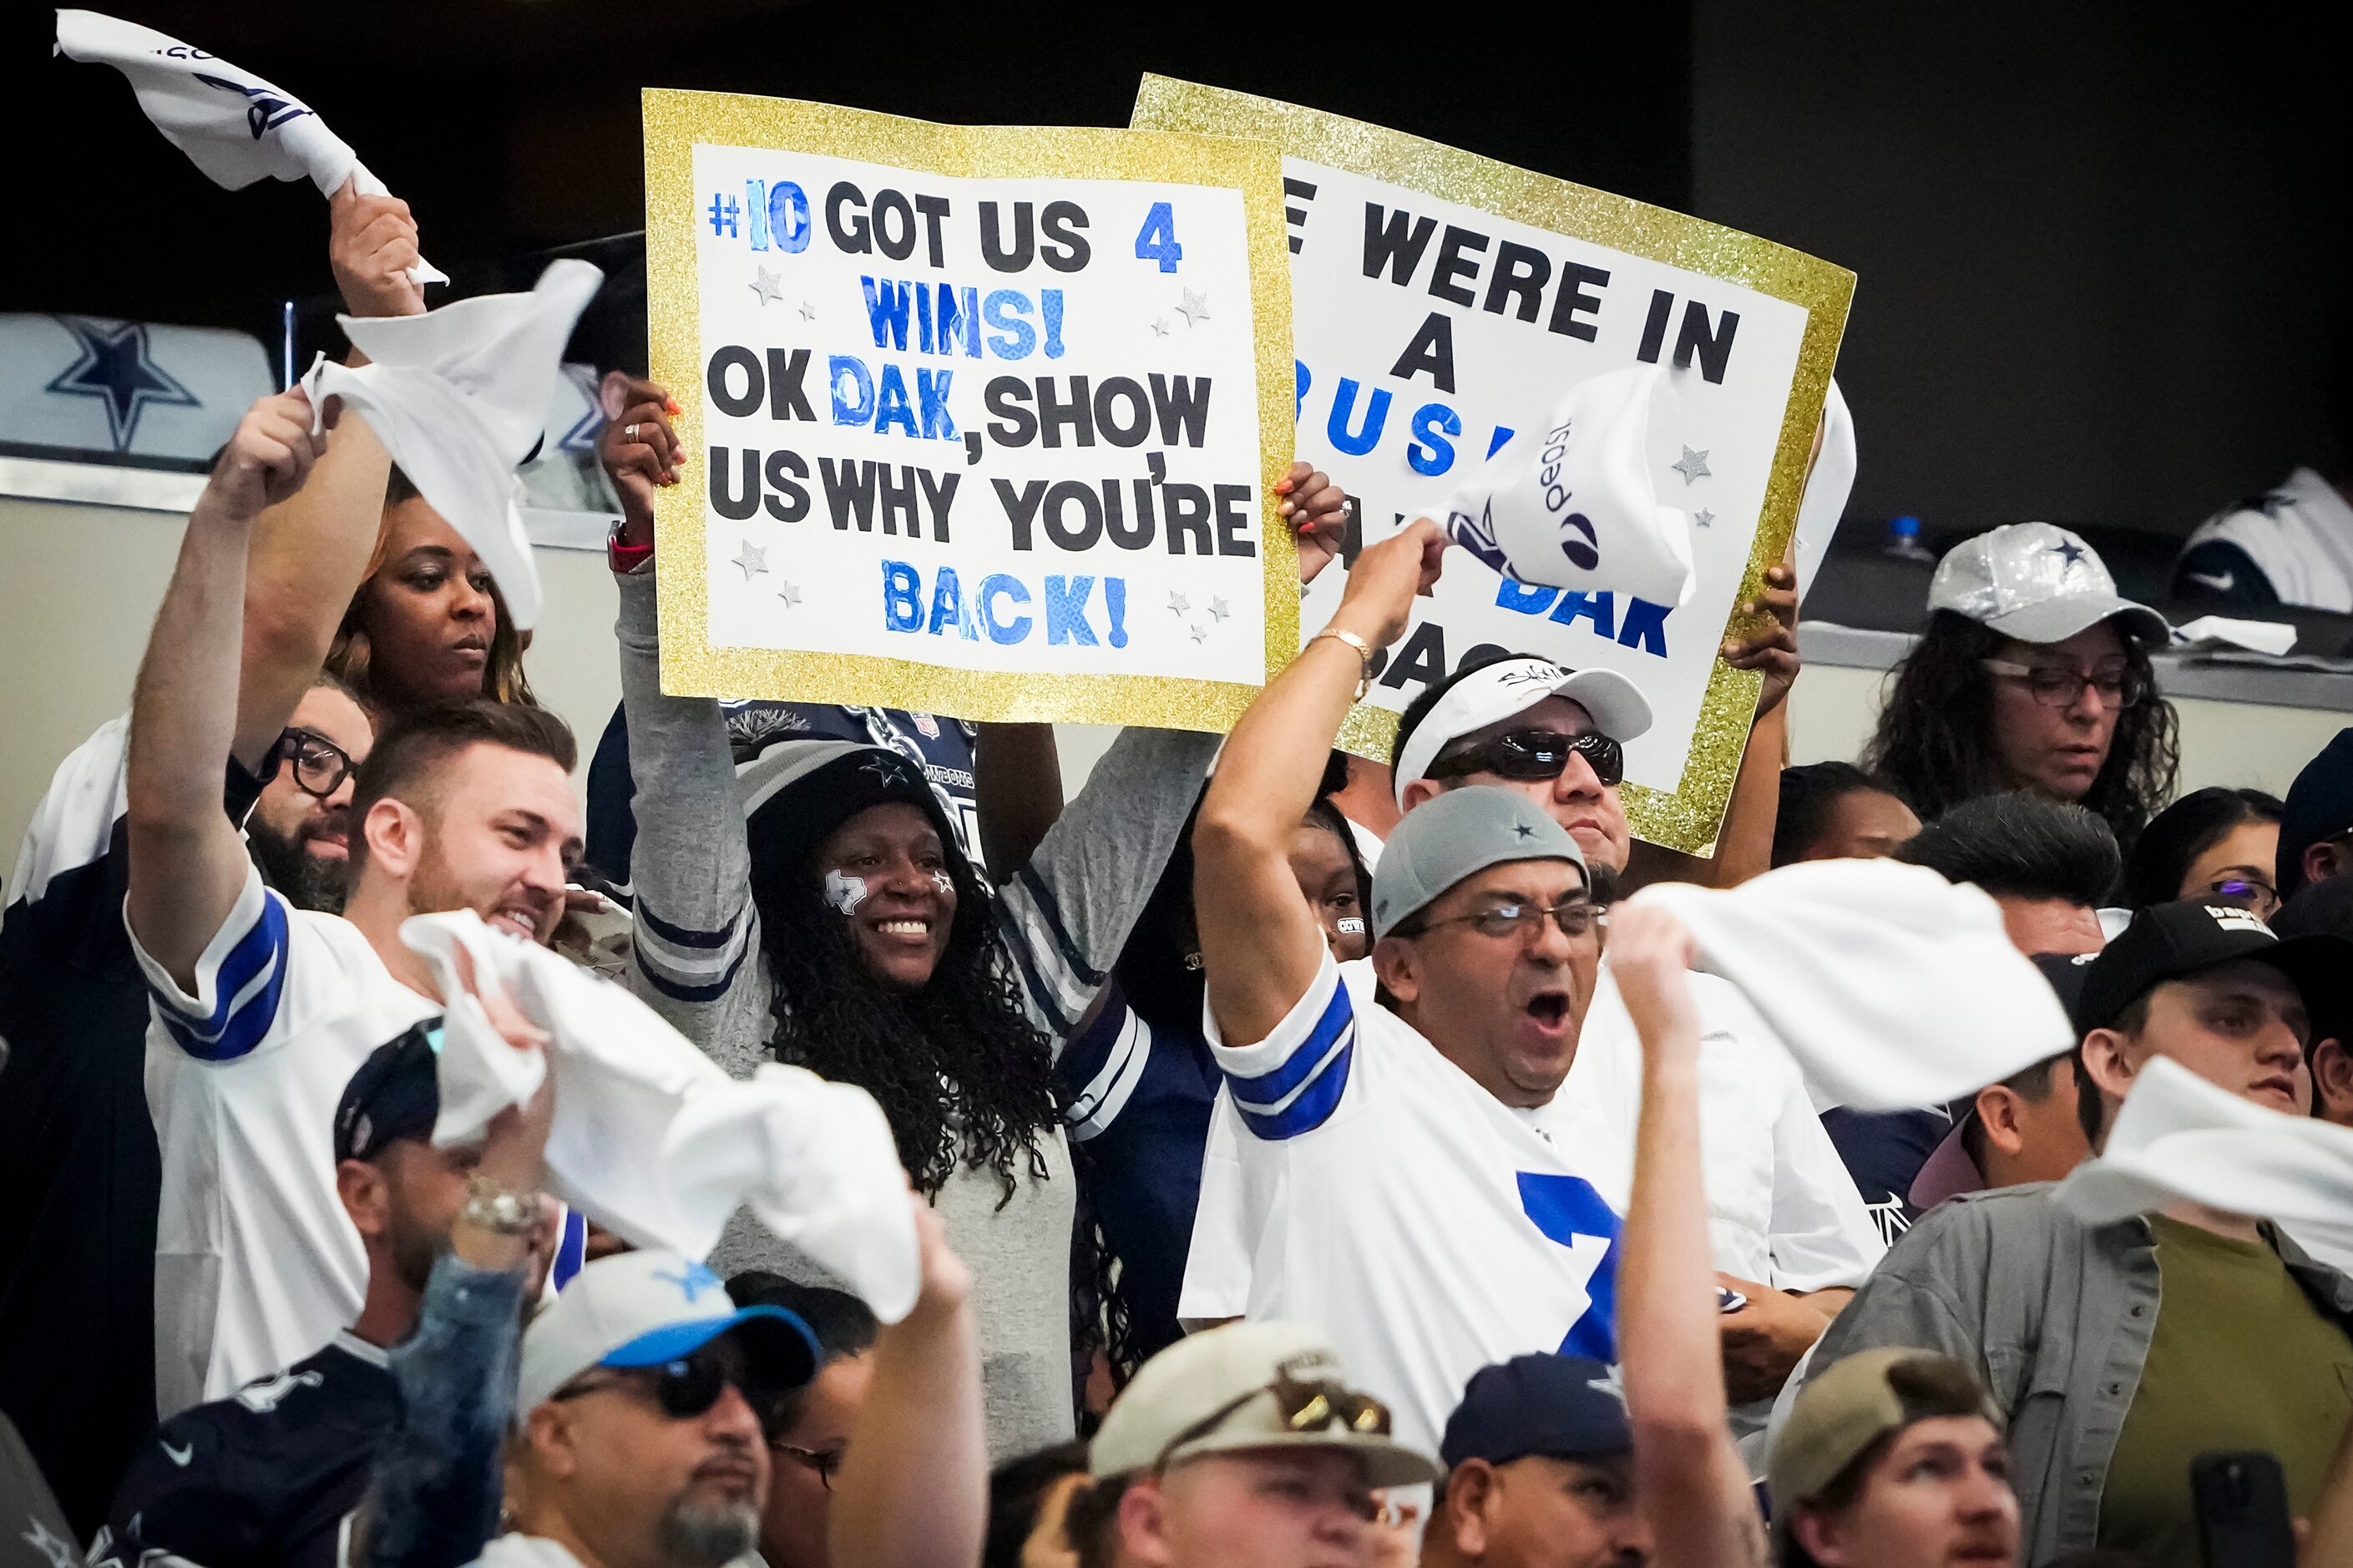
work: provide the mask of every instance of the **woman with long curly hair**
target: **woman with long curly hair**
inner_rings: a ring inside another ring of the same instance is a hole
[[[1088,1009],[1181,834],[1217,742],[1210,735],[1129,728],[1026,861],[992,890],[961,854],[922,765],[886,746],[791,740],[770,747],[737,775],[718,703],[661,691],[651,542],[652,488],[678,482],[681,460],[661,388],[636,381],[604,448],[626,515],[616,542],[623,696],[638,824],[632,858],[637,978],[647,999],[737,1077],[778,1059],[870,1090],[891,1121],[909,1175],[941,1214],[953,1247],[974,1269],[991,1454],[999,1459],[1070,1437],[1075,1429],[1070,1289],[1076,1194],[1053,1059]],[[806,1279],[807,1264],[738,1217],[712,1258],[722,1273],[761,1267]],[[1342,498],[1318,476],[1284,514],[1314,498],[1314,515],[1337,514]]]
[[[2168,634],[2157,612],[2119,597],[2105,564],[2077,535],[2042,522],[2000,527],[1959,543],[1939,563],[1930,586],[1928,630],[1892,676],[1893,686],[1862,763],[1888,781],[1925,821],[1965,800],[2019,788],[2084,805],[2104,818],[2126,847],[2172,795],[2179,753],[2174,710],[2157,691],[2149,654]]]
[[[364,577],[336,632],[324,667],[379,716],[437,704],[484,699],[537,706],[522,668],[523,639],[506,614],[503,601],[478,554],[422,497],[396,466],[389,472],[380,531]]]

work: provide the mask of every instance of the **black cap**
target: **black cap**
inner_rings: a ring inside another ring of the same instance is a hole
[[[2279,968],[2300,992],[2318,1037],[2334,1030],[2353,994],[2353,944],[2333,936],[2318,935],[2283,941],[2265,922],[2243,907],[2197,899],[2145,907],[2085,969],[2083,991],[2073,1016],[2080,1034],[2109,1026],[2136,1001],[2158,984],[2234,960],[2253,960]]]
[[[2316,883],[2309,883],[2285,900],[2268,923],[2284,940],[2326,932],[2353,941],[2353,877],[2334,877]]]
[[[2304,886],[2303,859],[2308,847],[2353,832],[2353,726],[2340,731],[2298,773],[2285,796],[2275,858],[2275,885],[2283,899]]]
[[[336,1161],[374,1159],[388,1144],[400,1139],[428,1140],[438,1120],[439,1106],[437,1072],[440,1022],[437,1017],[416,1025],[375,1050],[348,1082],[334,1116],[334,1151]]]
[[[1448,1421],[1440,1447],[1440,1460],[1450,1468],[1472,1458],[1500,1465],[1530,1456],[1570,1458],[1630,1451],[1632,1440],[1622,1394],[1609,1366],[1589,1358],[1533,1352],[1482,1368],[1470,1379],[1461,1400]]]
[[[2099,953],[2079,954],[2044,953],[2034,955],[2032,962],[2052,987],[2065,1011],[2079,1038],[2085,1029],[2081,1021],[2085,983],[2090,967]]]

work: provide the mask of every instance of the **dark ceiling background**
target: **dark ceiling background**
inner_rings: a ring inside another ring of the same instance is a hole
[[[1475,26],[1440,25],[1437,14],[1323,5],[1185,4],[787,4],[774,0],[402,0],[391,5],[313,0],[115,0],[112,13],[184,38],[262,75],[306,100],[418,215],[425,250],[464,288],[469,268],[643,226],[638,89],[658,86],[807,98],[949,121],[1123,125],[1145,69],[1282,95],[1668,205],[1685,205],[1690,190],[1689,11],[1682,5],[1578,12],[1573,28],[1560,28],[1556,9],[1482,8]],[[246,328],[274,342],[280,300],[326,290],[324,205],[310,186],[269,183],[223,193],[158,137],[118,72],[49,57],[50,11],[27,6],[5,35],[16,123],[33,132],[10,182],[19,210],[39,218],[0,263],[0,310],[62,310]],[[1507,47],[1507,37],[1541,24],[1555,42],[1544,50]]]
[[[2345,342],[2353,276],[2353,131],[2345,9],[2243,0],[2223,14],[2083,0],[1979,0],[1967,8],[1889,6],[1883,0],[1660,0],[1626,5],[1228,4],[1225,0],[977,5],[764,0],[112,0],[119,13],[219,53],[303,97],[418,214],[427,251],[467,292],[527,283],[539,254],[642,226],[638,89],[654,85],[802,97],[955,122],[1123,124],[1146,69],[1280,95],[1769,236],[1854,268],[1861,279],[1839,368],[1862,434],[1855,516],[1915,512],[1944,536],[2027,517],[2173,534],[2302,463],[2349,464],[2322,410],[2333,344]],[[322,202],[305,184],[219,191],[153,132],[117,73],[50,58],[50,11],[25,5],[0,19],[0,60],[15,115],[0,307],[240,327],[276,344],[283,300],[299,301],[298,358],[335,342]],[[589,320],[584,356],[621,363],[643,331],[621,245],[595,253],[617,279]]]

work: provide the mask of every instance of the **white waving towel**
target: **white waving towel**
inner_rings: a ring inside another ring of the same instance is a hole
[[[749,1082],[733,1080],[637,998],[545,950],[495,931],[467,911],[412,917],[402,924],[402,941],[432,967],[447,1002],[438,1064],[441,1106],[433,1141],[442,1146],[478,1141],[499,1111],[526,1103],[549,1070],[555,1074],[555,1113],[546,1154],[552,1193],[632,1244],[707,1257],[733,1212],[745,1205],[775,1234],[848,1283],[884,1322],[897,1322],[915,1303],[921,1267],[905,1180],[886,1117],[867,1091],[780,1064],[763,1065]],[[459,984],[452,953],[462,945],[480,985],[502,982],[520,1012],[551,1037],[544,1051],[517,1051],[493,1028],[478,1001]]]
[[[1734,984],[1778,1035],[1830,1108],[1893,1109],[1939,1103],[1973,1091],[2073,1047],[2074,1036],[2061,1005],[2037,968],[2008,942],[1997,904],[1977,887],[1951,885],[1931,869],[1883,860],[1820,860],[1786,867],[1723,891],[1678,883],[1653,884],[1634,895],[1635,901],[1662,905],[1685,923],[1696,941],[1699,968]]]
[[[361,195],[385,196],[388,190],[302,100],[255,75],[200,49],[143,26],[86,10],[58,9],[56,49],[77,61],[113,66],[131,81],[141,107],[159,131],[216,184],[234,191],[264,178],[311,179],[323,195],[332,195],[349,177]],[[416,283],[448,283],[448,277],[422,259],[408,273]]]
[[[560,259],[548,266],[531,292],[483,296],[459,300],[422,315],[388,318],[337,317],[349,337],[372,363],[354,369],[319,359],[301,380],[316,412],[333,395],[362,413],[424,499],[476,550],[495,580],[514,626],[532,628],[541,607],[540,582],[519,507],[524,492],[515,471],[543,437],[544,418],[573,325],[602,283],[602,272],[584,260]]]
[[[2102,1224],[2165,1208],[2179,1199],[2280,1223],[2316,1251],[2339,1257],[2353,1249],[2353,1129],[2253,1104],[2209,1082],[2170,1059],[2156,1057],[2140,1068],[2100,1155],[2079,1165],[2056,1189],[2056,1202],[2089,1223]]]
[[[1683,604],[1693,589],[1690,523],[1684,512],[1659,503],[1647,457],[1651,410],[1662,374],[1656,366],[1637,366],[1588,378],[1567,391],[1535,439],[1515,439],[1480,468],[1449,500],[1445,532],[1501,574],[1525,583],[1584,591],[1608,590],[1669,606]]]
[[[1857,449],[1852,416],[1834,378],[1829,384],[1823,416],[1825,426],[1821,444],[1801,496],[1792,540],[1798,594],[1802,597],[1817,575],[1842,515],[1857,474]]]

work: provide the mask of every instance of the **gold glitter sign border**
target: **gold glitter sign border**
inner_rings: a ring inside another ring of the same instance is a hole
[[[1296,543],[1276,513],[1275,488],[1293,461],[1290,280],[1278,152],[1262,141],[1100,128],[955,126],[802,100],[648,88],[642,93],[650,374],[683,408],[673,423],[687,452],[706,453],[692,151],[698,143],[832,156],[947,177],[1060,177],[1227,187],[1242,195],[1252,293],[1261,472],[1260,541],[1265,611],[1263,680],[1294,658],[1299,639]],[[662,689],[666,693],[885,705],[979,721],[1130,723],[1222,732],[1231,727],[1261,686],[1175,677],[1057,674],[965,669],[884,657],[713,646],[710,637],[704,493],[690,469],[690,484],[655,491]]]
[[[1744,637],[1767,619],[1740,616],[1736,606],[1762,595],[1764,572],[1781,559],[1793,531],[1817,428],[1855,284],[1854,273],[1769,240],[1367,123],[1284,101],[1146,73],[1130,121],[1134,129],[1250,138],[1272,143],[1284,153],[1743,287],[1807,310],[1808,317],[1751,555],[1719,642]],[[1628,783],[1621,790],[1630,828],[1644,840],[1688,853],[1711,854],[1749,734],[1762,676],[1732,668],[1715,659],[1679,784],[1672,793]],[[1363,704],[1353,710],[1340,741],[1348,751],[1384,762],[1389,757],[1398,716]]]

